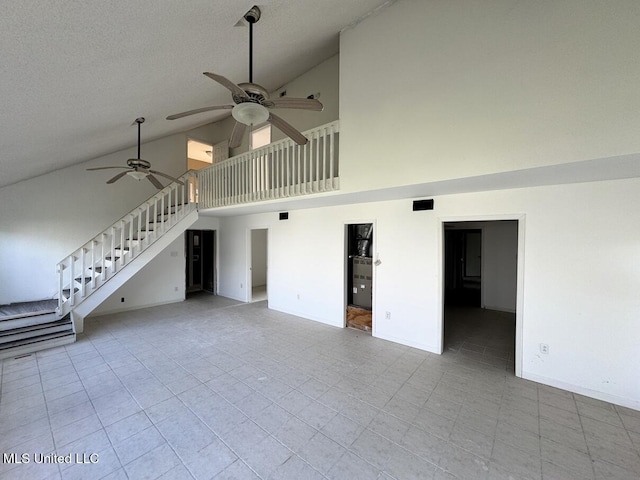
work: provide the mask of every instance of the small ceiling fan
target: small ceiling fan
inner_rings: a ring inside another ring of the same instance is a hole
[[[173,120],[191,115],[216,110],[231,110],[232,115],[236,121],[228,147],[235,148],[240,145],[247,126],[256,125],[267,122],[280,130],[301,146],[306,144],[308,139],[282,118],[269,111],[271,109],[284,108],[317,111],[323,111],[323,104],[314,98],[303,98],[281,97],[277,99],[271,100],[266,89],[260,85],[253,82],[253,26],[260,18],[262,11],[255,5],[243,16],[249,25],[249,82],[237,84],[222,76],[214,73],[204,72],[205,75],[231,91],[234,105],[220,105],[200,108],[168,116],[167,120]]]
[[[90,171],[108,169],[123,169],[128,170],[119,173],[105,183],[112,184],[127,174],[137,180],[140,180],[146,177],[156,188],[163,189],[164,187],[154,175],[159,175],[179,184],[184,185],[181,181],[173,177],[158,171],[150,169],[151,164],[147,161],[140,158],[140,126],[145,121],[145,117],[139,117],[133,123],[137,123],[138,129],[137,158],[127,160],[127,167],[121,166],[112,166],[89,168],[86,170]]]

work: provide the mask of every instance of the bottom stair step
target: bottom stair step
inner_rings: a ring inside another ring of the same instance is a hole
[[[0,349],[6,346],[11,346],[13,345],[29,339],[49,334],[73,331],[73,325],[69,317],[66,317],[62,319],[51,321],[47,323],[27,325],[9,330],[0,331]]]
[[[72,331],[68,332],[59,332],[35,337],[17,342],[19,344],[9,346],[9,344],[0,346],[0,360],[8,358],[12,358],[31,353],[68,344],[74,343],[76,339],[76,333]]]

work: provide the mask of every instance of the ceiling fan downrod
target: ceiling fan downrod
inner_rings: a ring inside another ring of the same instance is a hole
[[[257,22],[260,18],[261,12],[258,6],[254,6],[244,15],[244,19],[249,23],[249,83],[253,83],[253,24]]]
[[[138,132],[137,147],[137,159],[140,159],[141,149],[141,123],[144,123],[145,119],[144,117],[138,117],[140,118],[136,118],[135,123],[137,123]]]

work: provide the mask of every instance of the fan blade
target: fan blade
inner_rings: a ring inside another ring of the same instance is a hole
[[[233,105],[224,105],[220,106],[215,106],[199,108],[176,114],[166,117],[167,120],[173,120],[191,115],[192,115],[209,111],[218,110],[228,110],[233,108]]]
[[[236,121],[232,133],[229,143],[229,148],[236,148],[240,146],[246,129],[246,125]]]
[[[91,171],[107,169],[112,169],[116,168],[123,169],[128,169],[131,167],[117,166],[109,166],[105,167],[98,167],[85,169],[88,171]]]
[[[106,182],[107,184],[111,184],[118,180],[128,173],[129,172],[121,172]]]
[[[158,171],[149,169],[149,172],[154,174],[159,175],[168,179],[172,181],[181,185],[183,185],[185,184],[181,181],[173,177]]]
[[[270,113],[267,121],[287,135],[299,145],[304,145],[308,143],[308,139],[303,135],[300,132],[287,122],[274,114]]]
[[[157,180],[157,178],[150,174],[149,173],[146,177],[155,187],[161,190],[165,187]]]
[[[284,96],[270,102],[274,103],[272,108],[280,108],[299,109],[315,111],[323,111],[323,104],[316,99],[300,98],[288,97]]]
[[[220,75],[215,74],[210,72],[204,72],[204,76],[205,75],[223,86],[229,90],[235,95],[244,98],[248,99],[249,98],[245,91],[237,85],[232,82],[226,78]]]

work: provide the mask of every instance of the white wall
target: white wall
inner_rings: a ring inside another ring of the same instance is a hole
[[[341,135],[340,182],[342,191],[355,191],[464,177],[636,153],[640,151],[640,98],[637,87],[640,80],[640,62],[633,62],[640,42],[640,2],[635,0],[603,1],[564,0],[544,1],[494,0],[481,1],[455,0],[445,1],[400,0],[341,34],[340,73],[340,109]]]
[[[127,282],[90,314],[94,316],[137,309],[144,307],[182,301],[185,297],[185,271],[184,238],[182,237],[176,240],[152,261],[140,270],[132,279]],[[121,302],[122,297],[126,300]]]
[[[630,221],[640,208],[640,179],[452,195],[435,197],[435,211],[412,212],[410,200],[394,201],[290,211],[288,221],[279,221],[276,213],[221,219],[221,295],[244,299],[246,294],[240,284],[246,282],[247,230],[269,227],[269,304],[271,308],[341,327],[344,321],[344,224],[372,220],[376,226],[375,253],[382,262],[374,271],[374,335],[433,352],[440,352],[442,327],[442,222],[470,219],[489,220],[497,216],[524,219],[523,293],[519,307],[522,320],[522,372],[525,377],[631,406],[640,407],[640,378],[631,359],[640,357],[640,347],[635,340],[640,334],[635,314],[640,308],[640,275],[640,253],[636,240],[640,235],[640,225]],[[542,355],[539,349],[540,342],[550,345],[550,354]],[[391,320],[385,320],[385,311],[391,312]],[[622,223],[630,229],[621,234]]]
[[[516,312],[517,261],[518,245],[518,226],[516,221],[495,221],[482,224],[482,304],[483,308],[511,312]]]

